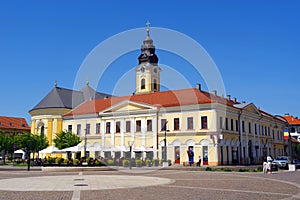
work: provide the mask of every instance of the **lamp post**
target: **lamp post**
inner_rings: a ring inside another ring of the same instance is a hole
[[[28,140],[27,143],[27,148],[26,146],[27,152],[26,150],[27,156],[27,171],[30,171],[30,161],[31,147],[31,140]]]
[[[134,142],[132,141],[128,141],[128,143],[130,150],[130,159],[129,168],[131,171],[132,167],[132,147],[134,144]]]

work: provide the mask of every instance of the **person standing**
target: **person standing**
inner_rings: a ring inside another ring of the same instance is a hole
[[[199,166],[200,168],[201,164],[201,156],[199,156],[199,161],[198,159],[197,166]]]
[[[191,147],[187,152],[188,153],[189,161],[190,166],[192,166],[193,163],[194,165],[194,153]]]
[[[263,173],[266,174],[268,170],[267,156],[264,156],[263,161]]]

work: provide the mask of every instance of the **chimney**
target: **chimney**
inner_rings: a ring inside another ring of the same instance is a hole
[[[243,101],[241,102],[245,104],[246,102],[247,101]]]
[[[237,98],[235,96],[233,99],[234,104],[235,103],[237,103]]]
[[[201,90],[201,84],[196,84],[196,90],[197,88],[200,92]]]
[[[217,96],[217,90],[213,90],[212,93],[213,94],[216,96]]]
[[[231,101],[229,100],[231,100],[231,95],[227,95],[227,100]]]
[[[108,99],[109,97],[107,94],[104,98],[104,99]]]
[[[289,113],[285,113],[285,116],[289,116]]]

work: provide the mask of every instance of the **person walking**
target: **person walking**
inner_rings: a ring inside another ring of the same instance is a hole
[[[268,167],[267,156],[264,156],[263,161],[263,172],[265,175],[268,171]]]

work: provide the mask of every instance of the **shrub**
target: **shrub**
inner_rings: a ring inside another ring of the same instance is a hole
[[[159,160],[157,159],[153,159],[154,166],[158,166],[159,164]]]
[[[146,165],[150,167],[152,162],[150,161],[152,160],[147,159],[146,161]]]
[[[231,172],[233,170],[229,168],[224,168],[223,171],[227,172]]]
[[[59,157],[58,156],[55,160],[56,165],[57,164],[61,164],[64,160],[63,158]]]
[[[207,167],[206,166],[205,171],[213,171],[213,169],[209,167]]]
[[[123,160],[123,166],[125,167],[129,167],[129,165],[130,161],[128,160]]]
[[[64,159],[63,163],[66,164],[70,163],[69,162],[69,160],[68,159]]]
[[[107,161],[107,165],[112,166],[114,163],[115,162],[111,159],[110,159],[108,160]]]
[[[239,169],[238,172],[249,172],[249,169]]]
[[[47,159],[47,163],[51,164],[54,163],[55,163],[55,158],[50,157],[48,158]]]
[[[172,161],[171,160],[167,160],[169,166],[173,165],[172,164]]]
[[[73,159],[73,163],[74,165],[78,165],[79,163],[79,159],[75,159],[77,158]]]
[[[95,161],[95,165],[98,166],[102,166],[102,162],[96,159]]]
[[[262,172],[263,170],[263,168],[261,167],[259,167],[255,170],[258,172]]]
[[[142,160],[135,160],[135,162],[137,167],[142,167],[142,162],[143,164]]]

